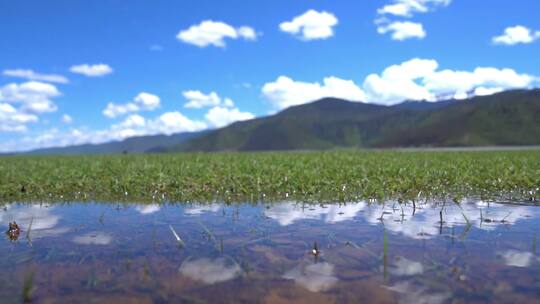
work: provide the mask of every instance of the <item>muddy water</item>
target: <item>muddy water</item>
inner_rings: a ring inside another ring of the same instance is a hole
[[[9,223],[16,221],[21,230],[16,240],[5,234],[0,242],[0,303],[20,303],[24,296],[38,303],[363,303],[540,303],[540,254],[537,250],[540,231],[540,207],[469,200],[458,206],[452,202],[396,203],[357,202],[345,204],[313,205],[290,202],[267,204],[176,204],[154,205],[100,204],[79,203],[44,205],[13,204],[0,210],[0,225],[5,232]]]

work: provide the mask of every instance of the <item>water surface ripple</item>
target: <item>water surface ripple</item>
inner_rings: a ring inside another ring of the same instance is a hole
[[[9,223],[16,222],[21,230],[17,238],[5,236],[0,243],[0,303],[20,303],[24,295],[39,303],[97,302],[102,303],[231,303],[235,302],[270,303],[534,303],[540,302],[540,255],[537,250],[540,207],[515,204],[491,203],[470,199],[458,205],[452,202],[382,203],[357,202],[345,204],[305,204],[294,202],[247,204],[179,204],[147,205],[80,203],[41,205],[17,204],[5,206],[0,213],[0,226],[7,232]]]

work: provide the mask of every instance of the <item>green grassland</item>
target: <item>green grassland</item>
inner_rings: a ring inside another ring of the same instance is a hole
[[[540,150],[516,151],[453,151],[449,152],[419,151],[414,152],[340,150],[320,152],[214,153],[89,156],[13,156],[0,158],[0,202],[29,201],[95,201],[180,202],[195,201],[204,202],[217,200],[254,202],[262,200],[349,201],[360,199],[381,199],[388,198],[409,199],[433,197],[457,199],[467,196],[524,200],[535,200],[539,199],[540,175]]]

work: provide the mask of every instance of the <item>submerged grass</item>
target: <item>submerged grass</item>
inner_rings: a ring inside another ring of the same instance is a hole
[[[32,301],[32,295],[34,288],[34,272],[33,270],[31,271],[25,275],[23,282],[22,293],[22,299],[24,303],[27,303]]]
[[[291,199],[310,201],[344,201],[362,198],[393,198],[414,199],[420,197],[451,197],[458,200],[464,196],[497,197],[501,195],[530,200],[538,199],[540,183],[540,150],[519,151],[417,152],[343,150],[339,151],[309,152],[219,153],[135,155],[87,156],[20,156],[0,157],[0,202],[22,201],[103,200],[125,200],[145,202],[160,201],[249,201]]]

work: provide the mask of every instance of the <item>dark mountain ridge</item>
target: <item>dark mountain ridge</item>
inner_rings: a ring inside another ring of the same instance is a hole
[[[463,100],[448,100],[435,102],[419,101],[406,101],[397,105],[389,106],[352,102],[335,98],[325,98],[311,103],[294,106],[273,115],[235,123],[219,129],[200,132],[147,136],[128,138],[122,141],[95,145],[89,144],[83,145],[35,150],[27,153],[32,154],[90,154],[167,152],[190,151],[252,151],[275,150],[312,150],[342,147],[373,148],[416,147],[447,147],[512,146],[540,145],[540,89],[507,91],[487,96],[478,96]]]
[[[346,101],[334,98],[326,98],[307,104],[294,106],[274,115],[253,120],[240,122],[187,141],[171,149],[173,151],[220,151],[225,150],[238,151],[313,149],[324,149],[338,147],[386,148],[391,147],[438,147],[463,146],[540,145],[540,89],[508,91],[488,96],[479,96],[464,100],[447,100],[434,103],[422,101],[411,101],[392,106],[385,106]]]
[[[173,146],[178,145],[185,141],[207,133],[209,131],[204,131],[200,132],[188,132],[169,135],[156,135],[132,137],[119,141],[108,142],[100,144],[86,144],[64,147],[58,147],[39,149],[27,152],[24,154],[45,154],[66,155],[89,154],[107,154],[130,153],[139,153],[162,152]]]

